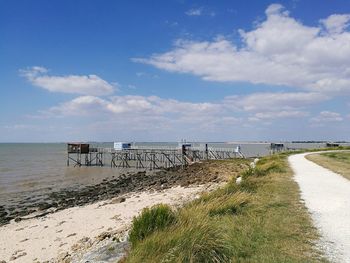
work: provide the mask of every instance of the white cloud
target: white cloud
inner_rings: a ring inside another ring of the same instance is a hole
[[[340,113],[328,111],[323,111],[319,113],[319,115],[310,119],[310,122],[315,123],[336,122],[340,122],[343,121],[343,118]]]
[[[186,15],[191,16],[198,16],[202,15],[202,8],[194,8],[196,9],[191,9],[185,12]]]
[[[20,70],[21,75],[25,77],[31,84],[47,90],[51,92],[58,92],[78,94],[91,95],[107,95],[113,93],[114,89],[116,85],[107,82],[96,75],[79,75],[57,76],[52,76],[47,74],[48,70],[42,67],[33,67],[24,70]]]
[[[138,77],[146,76],[148,74],[144,72],[137,72],[136,75]]]
[[[322,21],[319,26],[308,26],[303,24],[290,16],[281,5],[273,4],[266,9],[266,19],[250,31],[239,30],[241,37],[242,45],[238,46],[223,37],[218,38],[212,41],[200,41],[178,40],[171,51],[160,54],[154,54],[149,58],[134,58],[133,61],[152,65],[158,68],[173,72],[187,73],[199,76],[206,81],[233,82],[242,81],[257,84],[283,85],[291,87],[302,88],[309,91],[336,95],[343,94],[350,94],[350,37],[350,32],[345,31],[349,15],[333,15]],[[327,31],[323,30],[325,25]]]
[[[145,77],[149,78],[158,79],[159,77],[158,75],[145,72],[137,72],[136,75],[138,77]]]
[[[211,103],[197,103],[183,102],[171,99],[163,99],[156,96],[151,96],[147,97],[141,96],[134,96],[129,95],[125,96],[115,96],[108,99],[104,99],[93,96],[81,96],[70,101],[61,104],[61,105],[53,107],[45,113],[52,113],[56,116],[63,115],[91,115],[105,113],[116,115],[121,114],[144,115],[162,115],[170,113],[173,114],[181,114],[182,116],[191,115],[189,116],[211,113],[217,114],[221,113],[222,105]]]
[[[78,116],[99,114],[103,111],[107,111],[108,107],[108,102],[105,100],[98,97],[92,96],[81,96],[72,100],[50,108],[50,110],[44,113],[48,114],[52,113],[52,116],[57,116],[57,117],[73,115]]]
[[[272,120],[281,119],[302,118],[309,116],[309,112],[307,110],[312,106],[330,98],[320,93],[304,92],[275,92],[277,93],[268,92],[264,93],[254,93],[243,96],[229,96],[224,99],[224,105],[227,107],[231,107],[237,111],[242,111],[248,114],[247,120],[255,122],[262,121],[265,123],[272,124],[265,121]]]
[[[226,103],[234,106],[239,109],[246,111],[262,111],[267,112],[285,110],[293,110],[309,106],[316,103],[321,102],[328,99],[328,97],[322,94],[318,93],[294,92],[296,93],[278,92],[274,93],[268,92],[263,93],[255,93],[244,96],[231,96],[225,98]]]
[[[75,133],[74,136],[90,134],[90,139],[107,134],[113,139],[117,134],[129,138],[170,139],[192,136],[195,141],[204,138],[210,138],[214,140],[220,138],[248,138],[253,139],[263,135],[257,132],[263,128],[267,130],[265,136],[272,136],[266,127],[281,123],[291,125],[290,130],[296,129],[293,125],[309,121],[309,107],[329,98],[321,94],[303,92],[284,92],[274,93],[268,92],[226,97],[221,100],[213,102],[193,102],[162,98],[155,96],[115,96],[104,98],[93,96],[81,96],[40,112],[35,119],[31,118],[31,122],[39,122],[56,124],[62,122],[63,126],[70,126]],[[310,122],[312,126],[317,127],[321,126],[321,121]],[[330,114],[323,113],[319,116],[331,118]],[[342,116],[335,116],[336,120]]]
[[[265,11],[265,13],[268,17],[269,16],[277,14],[282,13],[282,12],[284,9],[283,5],[279,4],[273,4],[269,5]],[[284,13],[287,15],[288,15],[288,13]]]
[[[166,125],[172,126],[176,124],[193,126],[198,125],[207,129],[212,129],[226,125],[230,126],[245,120],[264,121],[270,119],[306,117],[309,113],[303,108],[327,99],[324,95],[313,93],[256,93],[251,95],[233,96],[227,97],[220,101],[216,102],[200,102],[200,103],[181,101],[173,99],[166,99],[155,96],[113,96],[108,99],[104,99],[94,96],[81,96],[70,101],[61,104],[41,113],[40,117],[57,117],[80,116],[87,116],[91,117],[98,116],[99,119],[118,120],[127,123],[127,121],[134,122],[141,121],[145,123],[145,127],[151,128],[155,119],[160,120]]]
[[[113,124],[126,129],[135,130],[150,130],[159,129],[159,133],[168,130],[173,130],[183,129],[187,131],[192,130],[205,131],[221,129],[225,126],[229,126],[239,122],[241,118],[235,117],[235,113],[225,108],[224,103],[206,103],[208,102],[199,103],[185,102],[172,99],[165,99],[154,96],[142,97],[144,96],[126,96],[115,96],[108,99],[104,99],[93,96],[81,96],[70,101],[61,104],[40,113],[43,118],[72,118],[76,117],[89,119],[90,121],[95,119],[99,122]]]
[[[334,14],[325,19],[320,20],[320,21],[325,27],[330,34],[339,34],[345,31],[345,29],[349,26],[350,14],[343,15],[335,14]]]
[[[255,114],[254,117],[261,120],[264,119],[268,119],[285,118],[291,118],[304,117],[308,116],[308,113],[303,111],[274,111],[272,112],[260,112]]]
[[[215,17],[217,13],[205,7],[198,7],[200,8],[196,8],[190,9],[184,13],[188,16],[206,16]]]

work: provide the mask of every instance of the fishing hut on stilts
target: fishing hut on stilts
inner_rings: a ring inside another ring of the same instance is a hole
[[[91,145],[84,143],[68,143],[67,146],[67,166],[69,166],[71,162],[74,166],[102,166],[104,165],[103,160],[103,151],[98,148],[94,148],[89,146]]]

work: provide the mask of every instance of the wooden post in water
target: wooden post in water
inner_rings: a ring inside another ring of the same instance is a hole
[[[185,159],[186,151],[186,147],[183,143],[182,146],[182,150],[181,148],[182,156],[182,165],[181,163],[182,168],[183,168],[186,161]]]
[[[205,147],[205,154],[206,160],[208,160],[208,156],[209,158],[208,153],[208,145],[206,142]]]

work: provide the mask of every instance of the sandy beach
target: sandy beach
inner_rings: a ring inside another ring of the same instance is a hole
[[[10,224],[0,227],[0,250],[1,260],[8,262],[69,262],[75,253],[85,254],[78,250],[85,249],[95,246],[101,241],[107,237],[118,234],[121,238],[124,236],[129,227],[133,217],[140,213],[143,208],[160,203],[165,203],[175,206],[196,198],[200,192],[217,187],[219,184],[209,184],[205,185],[193,186],[185,188],[179,186],[159,191],[134,192],[108,200],[95,203],[83,206],[70,208],[50,214],[40,218],[35,218],[16,222],[12,221]],[[76,260],[80,257],[75,256]]]

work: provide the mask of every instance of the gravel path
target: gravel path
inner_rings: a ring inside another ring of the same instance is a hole
[[[301,192],[301,196],[304,201],[306,206],[311,213],[315,225],[319,230],[322,237],[319,245],[332,262],[350,262],[350,181],[341,176],[310,161],[304,157],[311,153],[303,153],[290,156],[289,162],[294,172],[294,179],[299,185]]]

